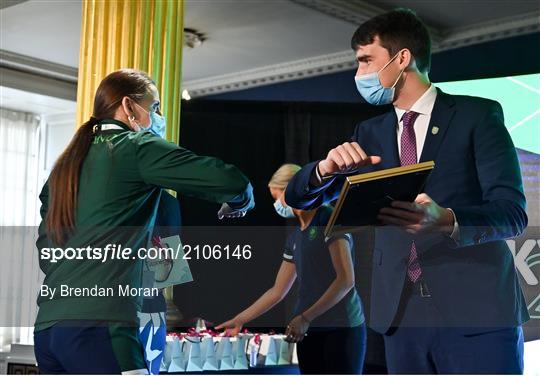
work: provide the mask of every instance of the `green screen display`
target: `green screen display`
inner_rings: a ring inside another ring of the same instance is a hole
[[[540,74],[518,76],[439,83],[435,85],[447,93],[453,94],[477,96],[497,100],[503,107],[506,126],[517,148],[523,149],[540,155]]]

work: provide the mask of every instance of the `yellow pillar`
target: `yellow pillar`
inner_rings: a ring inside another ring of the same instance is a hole
[[[147,72],[155,81],[160,92],[162,111],[167,121],[166,139],[178,143],[179,139],[179,129],[181,94],[181,73],[183,34],[183,0],[84,0],[82,6],[82,22],[77,95],[77,127],[85,122],[92,114],[94,94],[100,82],[107,74],[122,68],[132,68]]]
[[[160,91],[161,109],[167,121],[166,139],[178,144],[179,140],[181,91],[181,74],[183,35],[183,0],[83,0],[82,9],[82,21],[78,81],[77,104],[77,127],[84,123],[92,115],[94,95],[100,82],[107,74],[122,68],[130,68],[145,71],[154,79]],[[168,301],[172,300],[172,288],[167,288],[164,293]]]

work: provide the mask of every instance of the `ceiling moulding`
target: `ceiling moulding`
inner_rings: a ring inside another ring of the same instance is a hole
[[[0,50],[0,67],[19,71],[47,78],[59,80],[70,83],[76,83],[78,76],[78,69],[76,68],[63,65],[27,56],[4,50]]]
[[[187,90],[192,98],[226,92],[246,89],[259,86],[289,81],[343,71],[354,69],[356,64],[354,60],[354,54],[351,49],[346,51],[298,60],[230,74],[183,82],[182,87]]]
[[[29,0],[2,0],[0,3],[0,10],[3,9],[5,9],[12,6],[28,1]]]
[[[76,100],[77,92],[77,81],[78,69],[18,54],[4,50],[0,50],[0,86],[3,86],[40,94],[70,100]]]
[[[263,67],[252,70],[184,82],[183,87],[188,90],[192,98],[251,88],[271,84],[348,70],[356,68],[352,50],[347,50],[341,52],[285,63]],[[531,12],[525,14],[497,19],[489,22],[472,25],[468,27],[451,30],[444,32],[445,38],[441,37],[442,33],[438,33],[438,42],[433,42],[433,52],[439,52],[505,38],[528,34],[540,31],[540,12]],[[306,3],[306,6],[319,6],[323,9],[334,8],[336,4],[354,6],[344,0],[289,0],[298,3]],[[363,14],[356,14],[353,22],[364,20],[378,13],[377,8],[367,4]],[[353,17],[347,12],[343,12],[349,19]],[[364,2],[355,3],[356,8]]]
[[[540,31],[540,10],[519,15],[506,17],[482,23],[477,23],[466,27],[454,29],[438,29],[427,25],[433,41],[433,52],[441,51],[509,37],[522,35],[534,32]],[[388,10],[368,3],[363,0],[288,0],[294,3],[313,9],[325,14],[351,23],[355,25],[359,25],[367,20]]]
[[[362,0],[357,0],[353,1],[349,0],[288,0],[294,3],[301,5],[320,12],[324,14],[350,23],[356,26],[358,26],[371,18],[388,11],[388,9],[379,7]],[[436,43],[441,39],[441,32],[435,28],[428,25],[428,28],[432,37],[433,42]]]
[[[339,0],[289,0],[289,1],[309,8],[356,25],[360,25],[362,23],[375,16],[385,12],[386,10],[382,8],[363,1]]]
[[[528,34],[540,31],[540,11],[536,11],[514,16],[506,17],[487,22],[474,24],[466,27],[449,30],[445,33],[446,37],[433,46],[434,52],[443,51],[496,40]]]
[[[71,83],[29,73],[2,67],[0,65],[0,87],[6,87],[53,97],[75,101],[77,96],[77,87],[76,83]]]

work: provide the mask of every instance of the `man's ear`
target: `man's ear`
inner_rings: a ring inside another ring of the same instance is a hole
[[[407,68],[415,66],[414,59],[414,58],[409,49],[405,48],[399,52],[398,60],[399,59],[400,68],[403,69],[407,69]]]

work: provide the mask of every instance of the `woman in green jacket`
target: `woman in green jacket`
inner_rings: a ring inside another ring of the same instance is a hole
[[[37,241],[41,268],[46,276],[38,297],[39,310],[35,325],[35,353],[41,373],[146,373],[143,350],[137,338],[138,318],[142,299],[155,291],[142,286],[142,269],[146,246],[153,227],[162,188],[172,189],[183,195],[191,196],[222,204],[218,214],[220,218],[242,216],[254,206],[252,188],[248,180],[238,169],[215,158],[199,156],[145,130],[162,125],[165,121],[160,112],[158,90],[149,75],[135,70],[120,70],[110,74],[100,83],[95,96],[93,114],[89,121],[82,125],[56,163],[40,195],[42,220]]]

